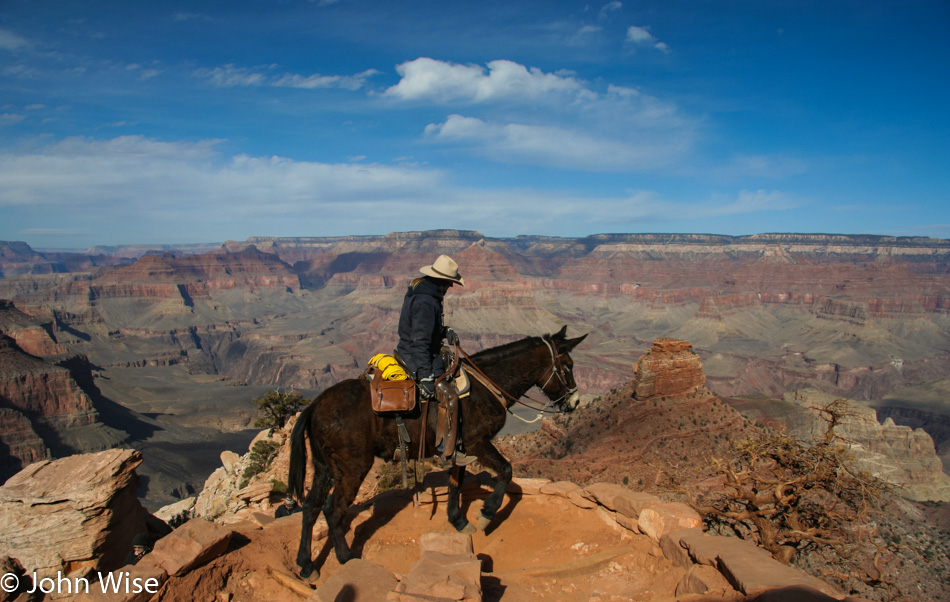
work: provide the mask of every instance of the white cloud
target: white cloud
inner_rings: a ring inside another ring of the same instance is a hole
[[[587,131],[572,128],[512,123],[504,124],[490,123],[480,119],[453,114],[444,123],[427,125],[425,132],[430,138],[442,142],[471,144],[481,154],[496,160],[586,171],[637,171],[661,167],[681,152],[680,146],[683,142],[672,137],[660,139],[626,140],[594,135]]]
[[[25,115],[9,113],[0,114],[0,126],[12,125],[20,122],[26,119]]]
[[[0,239],[21,234],[52,237],[74,246],[127,243],[148,239],[152,242],[205,242],[257,235],[320,236],[420,229],[418,215],[426,214],[426,228],[459,228],[480,230],[491,236],[554,232],[578,234],[629,229],[645,222],[666,222],[683,232],[709,218],[788,210],[803,203],[779,191],[757,190],[717,196],[703,202],[689,203],[667,199],[652,191],[631,191],[624,195],[600,197],[573,195],[557,190],[454,187],[443,171],[410,165],[393,166],[356,163],[314,163],[277,157],[223,156],[219,151],[220,141],[161,142],[136,135],[104,140],[72,138],[25,153],[0,153],[0,209],[17,207],[7,214],[29,217],[0,223]],[[574,134],[549,130],[509,128],[460,119],[447,130],[469,136],[508,137],[525,147],[549,143],[586,144]]]
[[[368,78],[379,73],[376,69],[370,69],[351,76],[324,76],[317,74],[306,76],[294,74],[285,74],[270,84],[276,87],[290,87],[307,89],[326,88],[338,88],[350,90],[357,90],[364,86]]]
[[[666,43],[658,41],[646,27],[630,26],[627,31],[626,40],[642,46],[650,46],[664,53],[670,53],[670,48]]]
[[[246,68],[237,67],[233,64],[226,64],[226,65],[209,69],[203,68],[195,71],[195,75],[201,78],[206,79],[213,85],[217,87],[233,87],[256,86],[264,85],[265,81],[265,74],[258,72],[252,71]]]
[[[609,2],[602,7],[599,12],[600,19],[605,19],[612,12],[622,9],[622,3],[618,1],[614,0],[614,1]]]
[[[0,28],[0,48],[11,51],[14,51],[29,46],[29,42],[24,38],[6,29]]]
[[[536,98],[552,94],[576,94],[584,90],[583,84],[573,77],[544,72],[536,68],[529,68],[509,60],[497,60],[489,62],[486,69],[477,65],[462,65],[422,57],[396,66],[396,70],[402,77],[398,83],[387,90],[384,95],[402,100],[441,102],[459,101],[476,103],[509,98],[523,99]]]
[[[306,76],[288,73],[278,75],[272,74],[277,65],[270,65],[251,69],[229,64],[211,69],[204,68],[194,71],[195,76],[207,80],[216,87],[258,87],[262,86],[298,88],[303,89],[336,88],[351,90],[357,90],[364,86],[368,78],[379,73],[374,68],[352,75],[337,76],[339,75],[328,76],[317,74]]]
[[[107,140],[69,138],[31,153],[21,154],[0,154],[0,206],[47,205],[86,211],[91,204],[106,212],[133,206],[145,211],[174,209],[184,211],[181,220],[192,214],[210,212],[202,219],[211,219],[211,211],[251,213],[264,211],[262,200],[273,200],[274,205],[265,211],[309,211],[311,203],[339,203],[353,200],[426,198],[442,177],[438,171],[343,163],[333,164],[302,162],[279,157],[220,156],[216,149],[220,140],[206,140],[199,142],[164,142],[137,136],[123,136]]]

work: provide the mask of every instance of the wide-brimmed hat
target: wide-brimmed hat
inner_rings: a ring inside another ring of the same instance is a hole
[[[420,268],[420,272],[431,277],[451,281],[464,287],[464,281],[458,272],[458,264],[450,257],[446,255],[440,255],[432,265]]]

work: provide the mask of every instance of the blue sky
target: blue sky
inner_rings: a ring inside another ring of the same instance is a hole
[[[950,238],[950,93],[950,2],[710,1],[655,2],[311,0],[163,2],[0,0],[0,240],[23,240],[38,248],[83,248],[98,244],[217,242],[257,236],[329,236],[443,228],[472,229],[494,237],[534,234],[573,236],[610,232],[701,232],[737,235],[767,232],[862,233]]]

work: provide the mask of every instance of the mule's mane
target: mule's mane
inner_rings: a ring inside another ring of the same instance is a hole
[[[480,351],[471,356],[474,363],[479,366],[486,365],[493,365],[500,362],[510,361],[521,356],[526,352],[543,343],[541,337],[528,337],[526,338]]]

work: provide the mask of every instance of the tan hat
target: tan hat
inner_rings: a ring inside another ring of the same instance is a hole
[[[440,255],[436,260],[432,266],[426,266],[420,269],[420,272],[428,276],[439,279],[448,280],[459,284],[464,287],[464,282],[458,272],[458,265],[453,259],[446,255]]]

